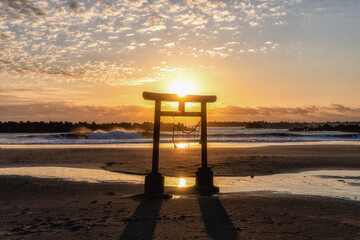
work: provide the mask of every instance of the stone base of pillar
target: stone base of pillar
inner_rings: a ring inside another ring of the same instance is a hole
[[[213,185],[213,172],[212,172],[210,167],[199,167],[197,172],[196,170],[196,183],[194,187],[197,192],[203,195],[209,195],[220,192],[219,191],[219,188]]]
[[[154,195],[163,194],[164,192],[164,178],[161,173],[152,173],[152,172],[145,176],[145,182],[144,191],[145,195]]]

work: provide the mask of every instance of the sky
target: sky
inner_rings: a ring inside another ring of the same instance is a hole
[[[135,122],[152,121],[154,102],[142,99],[142,91],[173,93],[183,87],[190,94],[217,95],[217,103],[208,104],[208,120],[216,121],[360,121],[360,1],[356,0],[268,0],[218,1],[196,0],[172,1],[158,0],[151,1],[139,0],[68,1],[64,0],[45,1],[31,0],[0,0],[0,121],[58,121]],[[169,118],[169,122],[182,120]]]

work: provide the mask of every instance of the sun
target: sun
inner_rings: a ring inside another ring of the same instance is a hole
[[[188,80],[184,80],[180,79],[175,81],[170,85],[170,92],[176,94],[181,97],[183,97],[189,94],[193,94],[197,91],[196,90],[194,83]]]

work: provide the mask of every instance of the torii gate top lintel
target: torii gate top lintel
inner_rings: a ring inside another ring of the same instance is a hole
[[[182,102],[215,102],[218,98],[214,95],[190,95],[180,96],[177,94],[154,93],[151,92],[143,92],[143,95],[144,99],[148,100],[163,101]]]
[[[206,122],[206,103],[211,102],[215,102],[217,99],[217,97],[213,95],[204,96],[206,95],[190,95],[180,96],[176,94],[155,93],[147,92],[143,92],[144,99],[148,100],[152,100],[156,102],[155,107],[155,116],[172,116],[195,117],[202,117],[202,121]],[[161,111],[161,101],[175,102],[179,102],[178,111]],[[201,112],[185,112],[185,102],[197,102],[201,103]],[[155,117],[155,123],[160,120]]]

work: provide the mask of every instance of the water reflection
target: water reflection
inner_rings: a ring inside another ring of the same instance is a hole
[[[187,186],[186,183],[186,179],[184,178],[180,178],[178,182],[178,187],[186,187]]]
[[[360,200],[360,171],[352,170],[321,170],[317,171],[307,171],[298,173],[280,174],[250,177],[214,177],[214,184],[219,187],[221,193],[243,192],[256,191],[269,191],[281,193],[324,196],[356,200]],[[0,175],[6,175],[29,176],[41,178],[58,178],[71,181],[77,181],[94,183],[109,182],[120,182],[136,184],[143,184],[145,176],[111,172],[100,169],[89,169],[62,167],[14,167],[12,168],[0,168]],[[184,187],[192,186],[196,183],[194,178],[187,178],[165,177],[165,186]]]
[[[180,144],[176,144],[176,147],[182,149],[180,148],[185,148],[186,146],[186,144],[184,143],[178,143]]]

